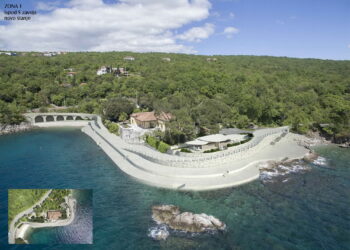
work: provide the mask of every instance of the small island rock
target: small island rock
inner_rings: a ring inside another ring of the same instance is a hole
[[[218,219],[212,216],[203,213],[199,214],[195,214],[190,212],[186,212],[180,213],[179,207],[172,205],[161,205],[157,206],[152,206],[152,217],[156,222],[160,224],[164,224],[168,225],[172,229],[184,231],[189,232],[204,232],[210,230],[225,230],[226,225]]]

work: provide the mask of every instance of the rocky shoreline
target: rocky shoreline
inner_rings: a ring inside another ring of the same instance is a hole
[[[182,212],[181,214],[179,207],[172,205],[158,205],[152,207],[152,218],[157,224],[162,226],[159,228],[155,229],[151,235],[154,239],[159,240],[165,240],[169,236],[169,232],[167,231],[166,226],[174,230],[190,233],[201,233],[211,231],[222,231],[226,229],[226,225],[218,219],[213,216],[202,213],[200,214],[196,214],[189,212]]]
[[[29,122],[22,122],[21,124],[9,125],[0,124],[0,135],[10,134],[15,133],[27,131],[32,129],[36,126],[31,125]]]
[[[306,163],[310,163],[318,165],[326,165],[326,159],[320,156],[311,150],[306,154],[305,154],[303,158],[297,159],[289,159],[287,158],[280,161],[270,161],[263,163],[259,164],[260,175],[260,179],[263,183],[270,182],[281,181],[283,182],[288,181],[289,177],[288,176],[289,173],[295,173],[300,172],[302,173],[311,170],[311,167]]]
[[[300,145],[304,146],[308,148],[315,146],[333,144],[343,148],[349,148],[350,146],[350,137],[349,135],[340,137],[330,137],[320,133],[321,132],[309,132],[306,136],[308,137],[300,142]]]

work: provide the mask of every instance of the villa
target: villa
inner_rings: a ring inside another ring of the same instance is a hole
[[[127,56],[123,58],[124,60],[129,61],[134,61],[135,59],[135,58],[131,56]]]
[[[165,57],[161,59],[164,61],[169,62],[171,61],[171,58],[167,57]]]
[[[116,68],[112,68],[112,71],[114,74],[115,75],[118,77],[123,76],[129,76],[129,74],[127,70],[125,70],[127,69],[122,67],[118,67]]]
[[[173,116],[169,113],[161,112],[160,114],[156,114],[154,110],[150,112],[143,112],[135,113],[131,114],[130,118],[130,122],[132,125],[136,125],[139,127],[146,129],[154,128],[158,128],[162,131],[164,132],[166,128],[166,122],[169,122]]]
[[[50,210],[48,211],[47,212],[47,219],[50,221],[55,221],[62,217],[62,215],[61,211],[54,210]]]
[[[2,54],[10,56],[15,56],[18,54],[14,52],[0,52],[0,54]]]
[[[97,75],[101,75],[106,74],[111,72],[111,68],[109,67],[103,66],[97,71]]]
[[[204,136],[191,141],[185,143],[188,147],[188,148],[193,150],[196,151],[205,151],[210,150],[217,149],[221,150],[227,148],[228,144],[238,143],[247,139],[248,137],[247,135],[243,134],[232,134],[228,135],[218,134],[214,134],[210,135]]]
[[[100,76],[108,73],[112,73],[116,76],[118,77],[121,76],[128,76],[129,74],[127,70],[126,72],[126,68],[120,67],[114,68],[110,67],[102,66],[97,72],[96,74]]]
[[[212,61],[215,62],[217,61],[217,58],[208,58],[206,59],[207,61],[208,62]]]
[[[46,52],[41,55],[48,57],[50,57],[58,55],[54,52]]]

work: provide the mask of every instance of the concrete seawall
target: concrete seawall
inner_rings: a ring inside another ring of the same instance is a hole
[[[75,219],[76,207],[76,200],[72,198],[68,198],[68,205],[71,212],[69,218],[52,222],[39,223],[35,222],[28,222],[22,223],[21,227],[16,229],[15,234],[15,238],[21,238],[26,241],[27,233],[30,229],[35,228],[39,228],[58,227],[67,226],[71,224],[74,220]]]
[[[269,144],[277,138],[281,134],[270,134],[263,138],[258,145],[244,156],[244,152],[234,161],[227,160],[225,156],[213,158],[216,162],[215,166],[209,165],[199,167],[195,165],[200,161],[192,161],[192,166],[185,167],[179,164],[179,167],[173,165],[163,164],[158,161],[153,159],[157,154],[149,158],[143,156],[147,153],[141,154],[135,153],[135,150],[130,150],[131,146],[122,141],[119,137],[108,132],[98,119],[97,124],[91,123],[81,130],[91,137],[106,153],[122,171],[142,182],[155,186],[166,188],[185,190],[209,190],[230,187],[240,185],[254,180],[259,177],[259,172],[258,165],[263,162],[271,160],[281,160],[287,157],[291,159],[302,157],[309,151],[298,145],[294,140],[297,135],[289,134],[283,138],[275,145]],[[163,160],[168,157],[169,161],[176,159],[180,164],[182,157],[168,155],[162,154]],[[191,162],[190,158],[186,157],[187,162]],[[141,150],[143,146],[139,146]]]
[[[51,127],[58,123],[62,126],[83,126],[82,132],[91,137],[122,171],[141,182],[151,185],[164,188],[183,190],[194,190],[198,191],[225,188],[240,185],[254,180],[259,177],[259,172],[258,165],[263,162],[271,160],[278,161],[287,157],[291,159],[301,158],[309,151],[296,143],[299,136],[288,132],[288,127],[284,127],[271,129],[265,129],[258,131],[254,134],[255,138],[248,143],[219,152],[210,154],[195,155],[194,157],[163,154],[142,145],[135,145],[126,143],[120,137],[110,133],[104,126],[100,117],[90,115],[93,121],[75,121],[49,122]],[[46,127],[45,121],[40,127]],[[77,116],[84,116],[84,114],[74,114]],[[279,142],[273,143],[277,138]]]

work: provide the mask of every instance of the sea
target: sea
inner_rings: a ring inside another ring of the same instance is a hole
[[[259,179],[241,186],[213,191],[199,192],[188,192],[169,190],[145,185],[123,173],[98,146],[95,142],[76,128],[51,128],[0,136],[0,249],[182,249],[309,249],[350,249],[350,150],[331,145],[315,147],[319,157],[311,162],[297,161],[287,165],[281,164],[271,171],[262,171]],[[60,188],[79,189],[75,192],[80,208],[81,223],[60,228],[40,229],[34,230],[28,235],[29,245],[8,245],[7,200],[7,190],[12,188]],[[161,204],[172,204],[180,207],[181,211],[211,214],[227,224],[227,229],[222,232],[211,232],[196,234],[174,231],[162,225],[158,225],[152,220],[151,206]],[[152,237],[159,228],[169,231],[169,238],[159,241]]]

